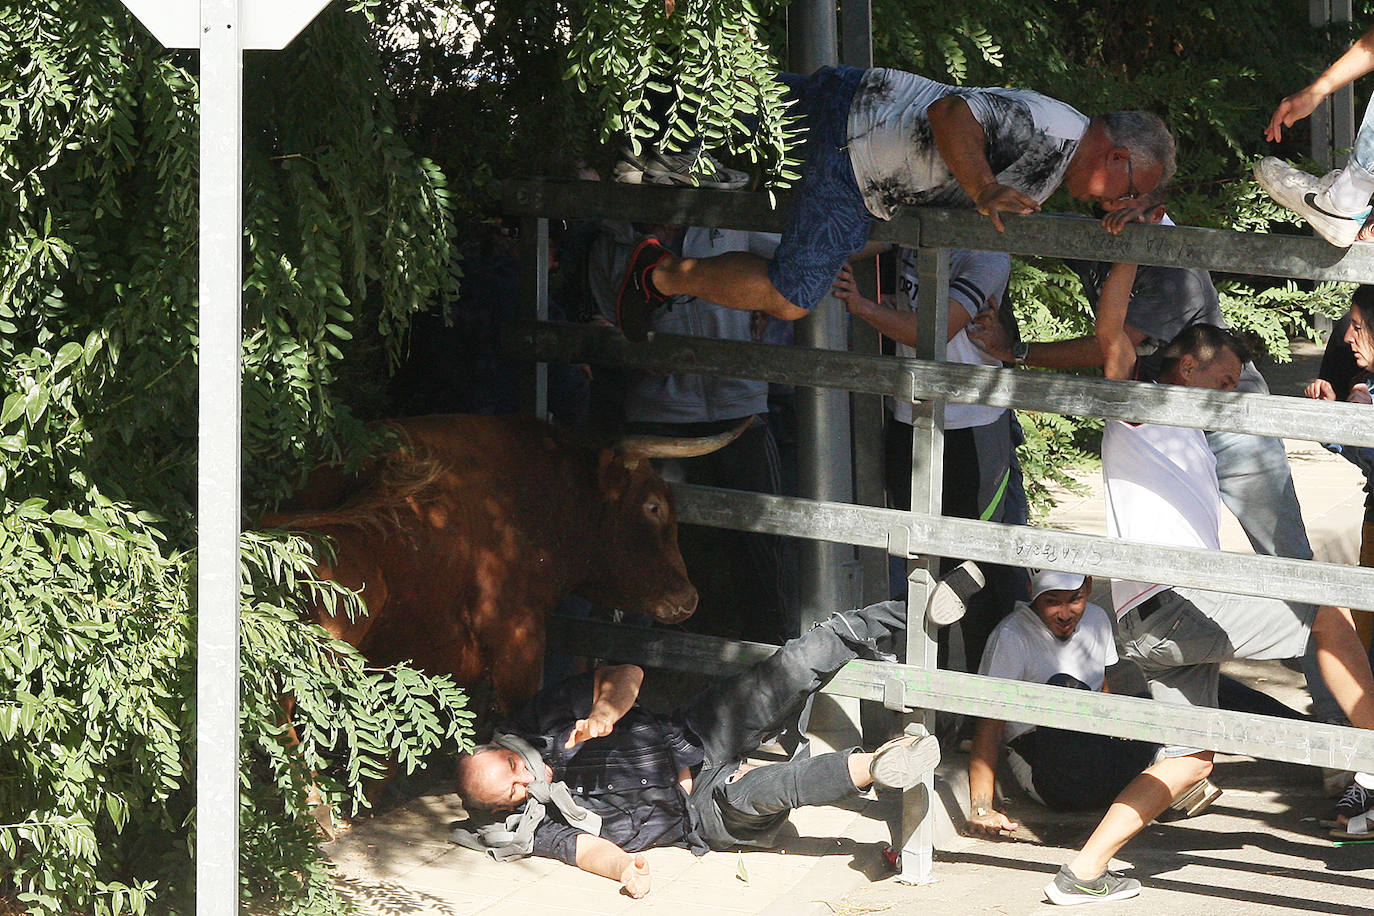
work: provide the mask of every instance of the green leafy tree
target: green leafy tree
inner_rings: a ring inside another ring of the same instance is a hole
[[[0,6],[0,356],[0,889],[35,913],[168,911],[188,907],[194,835],[194,653],[197,192],[196,84],[192,53],[164,51],[114,0],[39,0]],[[245,80],[244,393],[245,502],[251,519],[295,485],[304,467],[367,449],[372,438],[358,418],[372,411],[412,310],[452,289],[450,208],[443,176],[400,141],[365,7],[332,7],[285,52],[247,55]],[[302,619],[312,600],[359,613],[358,597],[312,578],[312,549],[298,538],[249,534],[243,544],[241,829],[244,897],[289,913],[339,910],[316,846],[304,789],[313,782],[336,806],[361,804],[361,783],[395,757],[408,768],[437,747],[462,744],[469,715],[454,685],[405,668],[369,670],[358,655]],[[289,721],[281,701],[296,698]]]

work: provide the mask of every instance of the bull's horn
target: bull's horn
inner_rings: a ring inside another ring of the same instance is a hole
[[[615,442],[615,447],[623,451],[634,452],[653,458],[685,458],[701,456],[714,452],[728,445],[740,436],[757,418],[752,416],[743,419],[732,429],[712,436],[696,437],[678,437],[636,434],[623,436]]]

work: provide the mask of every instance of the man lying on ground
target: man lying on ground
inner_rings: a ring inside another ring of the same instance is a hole
[[[745,671],[714,684],[681,711],[664,717],[636,705],[643,673],[633,665],[599,669],[544,689],[485,746],[460,759],[457,791],[470,811],[516,812],[476,831],[456,830],[453,840],[505,860],[532,854],[550,857],[620,882],[632,897],[644,896],[650,889],[650,868],[640,851],[659,846],[682,846],[697,854],[739,846],[770,847],[793,807],[843,802],[874,785],[905,790],[938,764],[939,746],[932,736],[903,735],[869,754],[853,749],[759,766],[746,763],[746,756],[795,720],[806,700],[852,659],[883,657],[880,647],[906,627],[906,604],[892,601],[836,614]]]

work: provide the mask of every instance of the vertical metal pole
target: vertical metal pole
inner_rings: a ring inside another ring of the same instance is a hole
[[[1309,117],[1312,159],[1324,170],[1329,169],[1332,163],[1332,106],[1328,100],[1322,102]],[[1309,22],[1315,28],[1322,28],[1331,20],[1331,0],[1309,0]]]
[[[926,400],[913,406],[911,512],[941,515],[943,464],[944,401]],[[943,362],[945,358],[949,271],[949,250],[920,248],[918,254],[918,340],[915,349],[918,358]],[[921,784],[904,793],[901,823],[902,850],[900,882],[910,884],[927,883],[933,879],[934,820],[930,812],[934,791],[933,774],[927,774]],[[907,652],[905,664],[933,670],[937,663],[936,629],[925,620],[925,611],[939,558],[925,557],[912,563],[909,570]],[[913,715],[930,733],[934,732],[934,713],[926,709]]]
[[[852,459],[850,449],[850,417],[848,392],[804,387],[797,390],[799,488],[802,496],[846,502],[852,502]],[[800,543],[800,618],[803,632],[811,622],[857,602],[853,546],[809,540]],[[837,61],[836,11],[833,0],[798,0],[788,7],[789,52],[790,66],[794,72],[808,73]],[[847,315],[836,299],[827,296],[796,328],[797,346],[841,350],[848,348]]]
[[[1330,99],[1332,129],[1331,142],[1333,150],[1349,150],[1353,148],[1356,127],[1353,83],[1334,91]],[[1331,10],[1330,17],[1332,22],[1346,24],[1352,21],[1352,0],[1331,0]],[[1341,165],[1346,161],[1346,157],[1342,156]]]
[[[521,221],[522,300],[520,304],[521,318],[525,320],[548,321],[549,222],[548,218],[526,218]],[[548,401],[547,363],[532,363],[522,375],[524,403],[530,406],[537,417],[547,419],[549,414]]]
[[[838,62],[837,39],[837,20],[835,0],[795,0],[788,7],[788,29],[789,67],[794,73],[808,74],[823,66],[834,65]]]
[[[856,503],[884,507],[884,456],[883,441],[884,401],[883,396],[854,393],[851,397],[853,437],[854,490]],[[841,62],[848,66],[867,68],[872,66],[871,6],[869,0],[842,0],[840,12]],[[890,598],[886,552],[876,548],[858,548],[861,581],[860,602],[866,605]],[[866,322],[851,322],[850,343],[852,352],[877,354],[881,352],[880,335]],[[866,296],[876,296],[877,282],[876,259],[871,258],[854,264],[855,275]],[[865,717],[866,737],[870,717]],[[866,711],[877,704],[865,704]]]
[[[845,65],[869,69],[873,64],[872,49],[872,21],[870,0],[842,0],[840,13],[841,53],[840,59]]]
[[[241,242],[242,52],[240,38],[240,0],[201,0],[200,114],[199,387],[197,632],[196,907],[197,916],[234,916],[238,913],[239,613],[240,590],[239,567],[241,440]]]

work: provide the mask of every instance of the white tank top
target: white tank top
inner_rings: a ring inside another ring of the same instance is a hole
[[[1109,536],[1164,546],[1219,549],[1219,521],[1220,495],[1215,462],[1203,430],[1109,420],[1103,434],[1102,465]],[[1112,591],[1117,617],[1167,586],[1114,579]]]

